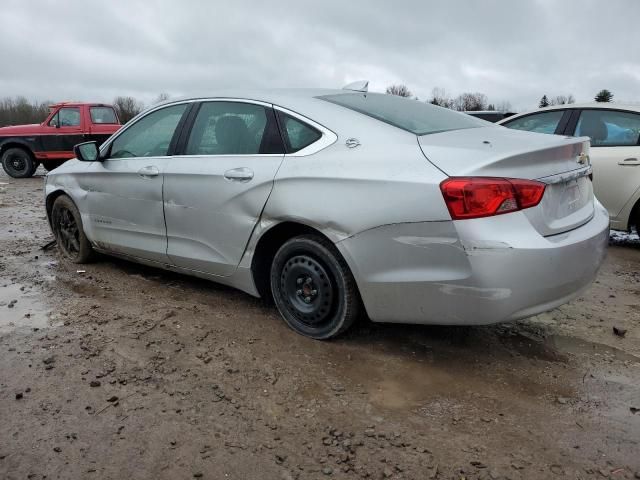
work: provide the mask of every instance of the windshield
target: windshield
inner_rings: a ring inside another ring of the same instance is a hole
[[[320,96],[318,98],[350,109],[418,135],[422,135],[461,129],[482,127],[492,125],[491,123],[465,114],[420,101],[387,94],[369,93],[358,93],[354,92]]]

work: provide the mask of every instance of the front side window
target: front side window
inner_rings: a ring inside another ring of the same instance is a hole
[[[553,134],[555,131],[564,114],[564,110],[553,110],[524,116],[505,123],[503,125],[508,128],[527,131],[540,133]]]
[[[173,136],[177,126],[187,106],[186,104],[179,104],[157,110],[141,118],[119,135],[112,143],[110,158],[152,157],[157,156],[166,156]]]
[[[278,111],[278,116],[284,140],[288,153],[293,153],[302,149],[320,139],[322,135],[318,130],[303,122],[285,113]]]
[[[80,126],[80,108],[61,108],[58,113],[59,123],[61,127],[69,127]]]
[[[97,124],[117,124],[117,118],[114,111],[112,107],[90,107],[90,115],[92,123]]]
[[[576,127],[575,136],[586,136],[591,137],[591,146],[634,146],[640,144],[640,114],[626,112],[607,110],[585,110],[581,112],[578,123]]]
[[[195,119],[185,150],[185,155],[245,155],[275,153],[282,153],[282,146],[277,144],[277,128],[274,123],[272,110],[263,106],[249,103],[239,102],[216,101],[203,103]]]
[[[54,127],[76,126],[80,126],[80,113],[79,108],[67,107],[59,109],[53,117],[49,121],[48,125]]]
[[[455,130],[491,126],[489,122],[461,113],[420,101],[387,94],[367,93],[342,93],[338,94],[319,96],[318,98],[363,114],[417,135],[423,135]]]

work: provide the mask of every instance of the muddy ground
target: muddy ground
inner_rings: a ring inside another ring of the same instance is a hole
[[[547,314],[513,324],[468,328],[383,325],[364,322],[347,335],[331,343],[304,339],[288,329],[273,309],[243,293],[203,281],[104,257],[94,264],[78,267],[67,262],[54,250],[39,250],[51,238],[42,207],[42,177],[16,181],[1,174],[0,183],[0,479],[35,479],[303,479],[326,478],[457,479],[640,478],[640,400],[640,243],[635,236],[615,238],[597,282],[582,298]],[[624,337],[614,335],[612,327],[627,330]]]

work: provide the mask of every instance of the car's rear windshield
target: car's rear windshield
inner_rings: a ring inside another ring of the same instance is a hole
[[[97,124],[117,124],[117,118],[114,111],[112,107],[90,107],[90,114],[92,123]]]
[[[423,135],[461,129],[481,127],[491,125],[490,123],[480,119],[421,101],[388,94],[368,93],[358,93],[354,92],[320,96],[318,98],[350,109],[418,135]]]

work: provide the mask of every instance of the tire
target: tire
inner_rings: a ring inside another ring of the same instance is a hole
[[[66,161],[64,160],[50,160],[42,163],[43,167],[49,172],[57,168],[62,165]]]
[[[271,267],[270,278],[271,289],[276,306],[286,323],[297,333],[314,339],[323,340],[335,337],[346,331],[357,319],[362,306],[355,281],[345,261],[331,242],[317,235],[303,235],[291,239],[284,243],[275,254]]]
[[[88,263],[94,258],[95,254],[91,245],[84,232],[81,217],[77,208],[71,199],[67,195],[62,195],[56,199],[52,207],[51,220],[51,225],[59,250],[74,263]]]
[[[17,147],[6,149],[3,154],[1,160],[3,168],[8,175],[14,178],[27,178],[32,176],[37,168],[37,164],[34,160],[30,152],[25,149]]]

